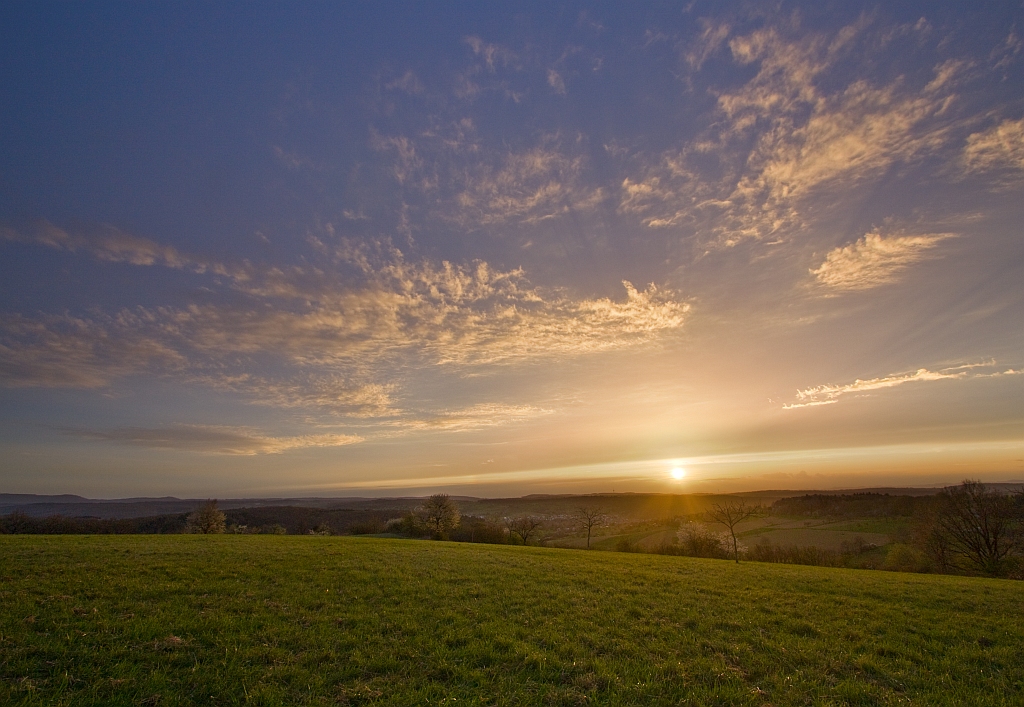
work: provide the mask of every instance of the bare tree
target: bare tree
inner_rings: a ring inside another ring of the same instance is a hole
[[[186,520],[186,532],[200,534],[220,534],[225,533],[226,525],[226,515],[218,509],[216,500],[209,500],[198,509],[189,515]]]
[[[935,529],[944,539],[951,554],[972,568],[986,574],[997,576],[1004,574],[1008,557],[1024,548],[1024,540],[1021,536],[1020,498],[986,488],[979,480],[965,480],[958,486],[945,488],[940,494],[940,505]]]
[[[458,527],[461,517],[457,504],[446,494],[436,494],[429,497],[423,504],[423,509],[424,522],[438,538],[446,538],[451,531]]]
[[[510,537],[517,536],[521,539],[523,545],[527,545],[529,537],[540,527],[541,523],[539,520],[528,516],[515,517],[517,518],[506,519],[506,528],[508,529]]]
[[[954,557],[952,552],[950,538],[942,529],[939,524],[939,518],[942,512],[942,498],[938,495],[933,501],[917,511],[911,533],[911,543],[925,553],[932,563],[933,569],[941,573],[949,573],[954,571]]]
[[[593,528],[602,525],[608,521],[608,514],[599,508],[595,507],[578,507],[574,513],[574,520],[577,528],[586,532],[587,538],[587,549],[589,550],[591,546],[591,537]]]
[[[759,506],[751,506],[742,500],[738,502],[715,503],[705,514],[709,522],[719,523],[727,527],[732,538],[734,560],[738,563],[738,544],[736,529],[739,524],[761,514],[763,509]]]

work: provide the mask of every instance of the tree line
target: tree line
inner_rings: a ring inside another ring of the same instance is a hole
[[[783,499],[767,509],[740,501],[716,503],[698,520],[682,524],[676,542],[664,544],[652,552],[712,558],[827,566],[867,567],[899,571],[976,575],[1024,579],[1024,489],[1009,493],[974,480],[965,480],[961,484],[945,488],[935,495],[914,497],[877,494],[829,495],[819,494]],[[884,549],[860,541],[846,542],[837,550],[807,546],[781,546],[772,544],[765,539],[748,546],[741,546],[739,525],[769,512],[782,515],[805,515],[838,519],[901,516],[908,520],[906,533]],[[635,552],[641,549],[625,541],[618,549]]]
[[[835,566],[876,567],[885,569],[1024,578],[1024,490],[1008,493],[971,479],[929,496],[892,496],[874,493],[839,495],[815,494],[778,500],[769,510],[740,501],[717,502],[701,516],[682,523],[674,542],[664,544],[652,552],[713,558]],[[468,542],[530,545],[542,539],[543,519],[528,515],[505,517],[500,522],[474,516],[463,516],[456,501],[446,494],[435,494],[397,518],[384,511],[349,511],[286,507],[222,510],[211,500],[191,513],[136,519],[108,520],[93,518],[33,518],[17,513],[0,517],[0,533],[94,534],[113,533],[225,533],[376,534]],[[746,547],[740,541],[740,525],[766,513],[834,518],[903,516],[909,529],[880,555],[881,549],[862,542],[849,542],[838,550],[801,546],[781,546],[762,541]],[[571,524],[590,549],[595,530],[609,524],[612,516],[601,506],[579,506],[571,515]],[[624,537],[617,550],[641,551],[636,544]]]

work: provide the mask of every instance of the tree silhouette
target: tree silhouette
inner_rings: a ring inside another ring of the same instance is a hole
[[[738,564],[738,544],[736,532],[736,527],[744,521],[762,514],[761,506],[751,506],[742,500],[738,502],[715,503],[706,513],[707,519],[711,522],[719,523],[728,527],[732,539],[734,559]]]
[[[593,528],[603,524],[608,520],[608,516],[602,509],[595,507],[578,507],[574,514],[574,518],[576,525],[581,531],[585,531],[587,536],[587,549],[589,550],[591,546],[591,537]]]
[[[1000,576],[1005,573],[1007,558],[1024,547],[1021,524],[1020,498],[988,489],[978,480],[965,480],[958,486],[944,488],[940,495],[940,508],[937,519],[936,530],[945,539],[952,554],[972,568],[992,576]]]
[[[540,527],[541,523],[539,520],[528,516],[522,516],[516,518],[506,519],[506,523],[510,536],[518,536],[521,540],[523,545],[527,545],[529,537]]]

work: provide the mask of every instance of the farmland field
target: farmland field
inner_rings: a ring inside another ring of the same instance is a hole
[[[1012,705],[1024,704],[1024,625],[1019,616],[1024,584],[1008,581],[704,560],[693,558],[364,538],[269,536],[0,536],[0,703],[16,705],[364,704],[865,705],[903,704]]]

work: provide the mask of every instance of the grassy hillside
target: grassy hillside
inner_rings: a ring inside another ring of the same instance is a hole
[[[1024,584],[1018,582],[729,562],[645,555],[359,538],[239,536],[0,536],[0,703],[13,705],[354,704],[874,705],[889,704],[1018,705],[1024,703],[1024,625],[1019,616]]]

